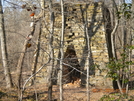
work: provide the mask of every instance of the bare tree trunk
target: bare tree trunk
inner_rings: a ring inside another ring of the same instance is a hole
[[[63,71],[63,65],[64,51],[63,49],[64,45],[64,34],[65,22],[64,9],[64,2],[65,1],[61,0],[61,7],[62,21],[62,28],[61,33],[60,37],[61,35],[60,42],[60,55],[61,53],[60,62],[60,68],[59,75],[60,73],[59,81],[60,85],[59,83],[60,87],[60,89],[59,87],[60,91],[60,101],[63,101],[63,83],[62,85],[63,77],[62,79]]]
[[[20,57],[18,61],[17,70],[17,75],[18,73],[17,78],[17,84],[19,89],[20,89],[20,85],[21,81],[20,83],[21,79],[22,67],[24,59],[25,54],[28,46],[27,46],[29,43],[32,37],[35,30],[35,23],[34,23],[30,34],[29,34],[24,43],[23,49],[22,50],[22,54],[21,52]]]
[[[91,50],[90,47],[91,49],[90,44],[90,40],[91,40],[88,29],[88,24],[87,17],[88,19],[87,14],[87,10],[86,12],[85,25],[85,30],[86,38],[87,52],[88,50],[87,55],[88,53],[87,60],[87,78],[86,83],[87,81],[87,87],[86,85],[87,89],[87,101],[90,101],[90,90],[89,86],[90,82],[89,83],[90,79],[89,72],[90,64],[91,60],[90,62],[91,58],[90,60],[91,56],[90,58],[91,54]]]
[[[126,74],[127,79],[128,77],[128,81],[126,85],[126,94],[128,94],[129,87],[129,83],[131,72],[131,65],[130,63],[127,69],[128,71]],[[127,50],[129,51],[128,55],[128,57],[129,55],[128,60],[131,61],[132,51],[131,49]],[[132,41],[130,41],[130,47],[132,45]],[[132,40],[132,34],[130,34],[131,36],[130,40]]]
[[[133,20],[134,12],[134,0],[132,0],[132,10],[131,8],[132,12],[132,16],[131,14],[132,18],[132,21],[130,18],[131,22],[130,20],[131,24],[130,35],[130,45],[131,47],[134,42],[133,41],[134,31],[133,33],[134,25],[134,18]],[[129,70],[127,74],[128,80],[129,81],[130,78],[131,72],[131,68],[132,68],[130,64],[129,65],[128,70]],[[129,61],[131,61],[132,51],[133,50],[129,49]],[[129,82],[127,84],[126,87],[126,94],[128,94],[129,86]]]
[[[121,33],[122,33],[122,47],[123,47],[123,52],[124,54],[128,54],[126,53],[126,44],[127,44],[127,30],[125,26],[126,26],[126,21],[124,20],[123,21],[120,21],[122,23],[118,25],[121,25]],[[125,81],[126,75],[125,74],[121,74],[123,76],[121,78],[122,79],[122,84],[121,84],[122,88],[124,87],[124,81]],[[123,59],[122,63],[123,65],[125,64],[126,58]],[[122,0],[120,1],[122,5],[123,3],[125,3],[125,0]],[[122,69],[122,73],[124,73],[125,72],[125,68]],[[121,25],[122,24],[122,25]]]
[[[54,61],[54,53],[53,44],[53,40],[54,26],[54,12],[52,10],[53,6],[52,8],[52,0],[49,0],[49,4],[50,14],[50,25],[51,23],[50,27],[49,40],[49,47],[51,59],[50,63],[49,72],[49,76],[48,89],[48,101],[51,101],[52,99],[52,94],[53,80],[53,75]]]
[[[22,66],[24,59],[24,57],[27,47],[28,40],[25,40],[23,50],[18,61],[17,70],[17,75],[18,73],[17,78],[17,82],[18,90],[20,88],[21,76],[22,70]]]
[[[33,68],[32,75],[34,75],[36,73],[38,60],[40,47],[41,36],[42,30],[41,32],[42,28],[41,30],[42,25],[40,23],[40,31],[38,36],[38,40],[36,48],[34,54],[32,68]],[[34,76],[31,82],[31,85],[33,85],[36,78],[36,76]]]
[[[22,66],[24,59],[25,54],[27,47],[28,40],[25,40],[24,45],[23,52],[22,52],[18,61],[17,70],[17,79],[18,93],[18,100],[21,101],[21,92],[20,88],[21,82],[22,68]]]
[[[2,4],[0,0],[0,35],[1,45],[2,59],[4,71],[6,82],[6,87],[9,88],[13,86],[12,80],[9,68],[8,64],[7,51],[6,42],[6,38],[4,26],[4,20],[3,13]]]
[[[115,37],[114,37],[119,24],[119,21],[118,18],[115,16],[115,26],[111,34],[112,54],[113,54],[113,57],[115,59],[115,61],[117,61],[116,52],[115,52],[115,41],[114,40]],[[121,87],[121,84],[119,78],[117,78],[117,84],[118,84],[119,89],[122,95],[124,93],[122,92],[122,87]],[[118,12],[118,9],[117,6],[114,0],[112,0],[113,1],[113,4],[115,8],[115,12]],[[117,73],[119,75],[119,70],[117,70]],[[115,14],[114,14],[115,15]]]
[[[22,95],[21,92],[22,94],[21,89],[21,85],[22,71],[22,67],[24,59],[25,54],[28,47],[29,47],[30,41],[32,39],[35,29],[35,25],[37,24],[34,24],[38,21],[34,21],[30,23],[32,23],[31,26],[32,24],[31,28],[31,32],[27,37],[24,43],[23,49],[21,55],[20,53],[20,57],[18,61],[17,68],[17,79],[18,93],[18,99],[21,101],[22,97],[20,96]]]

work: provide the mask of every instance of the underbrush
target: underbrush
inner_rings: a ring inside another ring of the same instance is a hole
[[[114,93],[112,94],[105,95],[98,101],[134,101],[134,96],[131,96],[124,94],[123,95],[119,93]]]

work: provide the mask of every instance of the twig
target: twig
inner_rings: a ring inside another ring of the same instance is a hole
[[[21,98],[22,100],[23,92],[24,94],[26,84],[28,83],[30,79],[36,75],[41,69],[42,71],[42,68],[48,64],[50,62],[51,58],[49,58],[48,62],[44,64],[39,68],[37,72],[31,75],[26,81],[23,86],[21,94]],[[49,55],[49,57],[50,57],[50,56]]]
[[[34,76],[45,66],[50,62],[51,58],[49,58],[48,62],[44,64],[39,68],[37,72],[31,75],[26,81],[23,86],[23,92],[25,89],[25,87],[29,80]]]

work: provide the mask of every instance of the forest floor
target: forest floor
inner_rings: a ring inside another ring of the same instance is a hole
[[[132,85],[131,86],[131,90],[129,90],[128,95],[121,95],[118,90],[116,91],[110,88],[104,88],[104,86],[96,87],[90,87],[89,96],[90,94],[90,101],[134,101],[134,74],[132,79],[131,77],[131,81],[133,81]],[[38,83],[32,86],[27,86],[24,92],[23,93],[23,101],[48,101],[48,86],[46,84],[42,83]],[[69,83],[68,85],[64,85],[63,88],[63,97],[64,101],[87,101],[87,91],[85,87],[80,87],[79,85],[71,84]],[[0,73],[0,101],[18,101],[18,92],[16,88],[6,89],[5,86],[6,83],[5,82],[4,74],[1,68]],[[60,95],[59,86],[55,85],[53,87],[52,101],[60,101],[59,98]],[[122,91],[125,92],[125,90]]]
[[[105,90],[102,86],[103,89],[100,89],[96,87],[91,87],[90,90],[90,101],[134,101],[134,90],[129,90],[128,97],[120,95],[120,93],[111,89],[105,88]],[[23,101],[47,101],[48,96],[47,92],[47,88],[46,84],[38,84],[36,85],[27,87],[24,93],[23,94]],[[86,88],[78,87],[76,87],[72,85],[70,86],[64,87],[63,94],[64,101],[86,101],[87,97],[87,93]],[[9,89],[8,90],[4,88],[0,87],[0,101],[18,101],[18,97],[17,93],[18,93],[16,89],[15,88]],[[53,100],[51,101],[60,101],[59,98],[59,87],[55,85],[53,87]]]

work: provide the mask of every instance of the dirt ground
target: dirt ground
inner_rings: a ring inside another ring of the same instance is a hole
[[[23,94],[23,101],[47,101],[47,96],[48,96],[47,92],[47,88],[46,84],[39,84],[29,87],[28,86]],[[63,87],[63,95],[64,101],[86,101],[87,97],[87,93],[86,88],[78,87],[76,87],[72,85],[71,86]],[[106,100],[104,99],[105,100],[100,100],[102,97],[107,96],[111,94],[116,94],[116,97],[119,96],[119,93],[116,92],[111,89],[106,88],[104,89],[93,87],[91,87],[90,90],[89,95],[90,93],[90,101],[134,101],[134,90],[130,90],[129,92],[129,96],[132,96],[131,100],[125,100],[127,99],[121,100],[111,100],[110,98]],[[7,89],[0,88],[0,101],[18,101],[17,92],[18,91],[14,88],[15,89],[11,89],[5,90]],[[59,87],[57,86],[53,86],[53,100],[51,101],[60,101],[59,98]]]
[[[90,87],[89,96],[90,94],[90,101],[134,101],[134,84],[131,85],[133,89],[129,90],[128,97],[129,95],[128,99],[127,97],[125,98],[121,96],[120,95],[119,91],[114,91],[113,89],[109,88],[105,88],[101,86],[102,87]],[[48,98],[47,89],[48,88],[46,84],[42,83],[39,83],[32,86],[27,86],[25,91],[23,93],[23,101],[47,101]],[[82,87],[80,87],[78,83],[76,84],[68,84],[63,86],[63,97],[64,101],[87,101],[87,92],[86,88]],[[18,101],[18,92],[16,88],[8,89],[5,88],[5,84],[7,84],[3,81],[5,81],[4,74],[1,74],[4,72],[1,72],[0,79],[1,77],[0,84],[0,101]],[[53,100],[51,101],[60,101],[59,98],[60,93],[59,92],[59,86],[55,85],[53,87],[53,97],[52,95]],[[120,100],[116,100],[117,97]],[[132,82],[134,79],[134,78],[132,78]],[[106,99],[102,99],[102,97],[104,98]],[[124,91],[125,93],[125,90]]]

